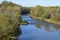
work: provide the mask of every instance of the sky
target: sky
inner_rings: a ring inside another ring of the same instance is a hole
[[[29,7],[33,7],[37,5],[46,6],[60,6],[60,0],[8,0],[6,1],[11,1],[12,2],[20,5]],[[1,3],[3,0],[0,0]]]

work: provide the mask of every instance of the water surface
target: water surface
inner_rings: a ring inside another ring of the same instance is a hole
[[[30,16],[22,16],[22,20],[24,21],[28,21],[28,25],[22,25],[20,26],[22,33],[19,38],[19,40],[60,40],[60,26],[49,23],[39,20],[34,19],[29,17]]]

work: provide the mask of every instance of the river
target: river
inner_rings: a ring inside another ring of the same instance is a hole
[[[22,20],[24,21],[28,21],[28,25],[21,25],[20,28],[22,32],[22,33],[19,37],[18,39],[21,40],[60,40],[60,26],[49,23],[39,20],[31,18],[28,16],[22,16]]]

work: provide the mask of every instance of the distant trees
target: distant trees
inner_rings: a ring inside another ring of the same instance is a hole
[[[60,7],[59,6],[51,7],[52,6],[47,7],[39,6],[40,5],[37,6],[30,11],[30,15],[40,18],[45,19],[51,19],[56,21],[60,21]]]
[[[25,15],[30,13],[30,8],[26,7],[22,7],[22,14]]]

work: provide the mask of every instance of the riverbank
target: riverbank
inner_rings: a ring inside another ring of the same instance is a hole
[[[43,19],[39,17],[37,17],[30,15],[31,17],[36,19],[45,21],[49,23],[57,24],[60,25],[60,21],[56,21],[51,19]]]
[[[19,35],[20,37],[21,32],[20,30],[21,20],[22,22],[21,15],[21,6],[20,6],[17,4],[10,2],[6,1],[2,1],[0,4],[0,40],[16,40]]]

